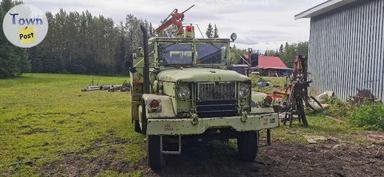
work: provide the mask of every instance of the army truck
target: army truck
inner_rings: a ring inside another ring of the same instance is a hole
[[[190,139],[208,140],[215,139],[227,140],[232,139],[237,139],[238,150],[240,159],[247,161],[253,161],[257,155],[259,140],[259,130],[267,129],[267,141],[270,143],[270,130],[278,125],[278,117],[270,105],[270,100],[266,94],[260,93],[253,93],[251,87],[251,80],[246,76],[227,69],[231,66],[230,51],[230,39],[200,39],[194,38],[194,26],[183,27],[183,34],[173,38],[155,37],[148,39],[146,27],[142,26],[143,36],[143,56],[136,57],[133,61],[134,66],[131,70],[131,83],[132,87],[131,94],[131,114],[133,126],[135,131],[146,135],[148,159],[149,167],[154,170],[160,170],[165,165],[164,154],[181,154],[185,140]]]

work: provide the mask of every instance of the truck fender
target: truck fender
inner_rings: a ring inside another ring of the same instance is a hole
[[[145,108],[146,118],[149,119],[154,118],[152,119],[161,118],[172,118],[176,117],[176,113],[173,102],[172,98],[168,96],[164,95],[147,94],[143,94],[142,99],[143,99],[145,104]],[[154,100],[160,101],[159,102],[159,109],[157,110],[151,110],[150,107],[150,103]]]
[[[251,98],[253,102],[258,103],[263,102],[264,100],[267,96],[267,94],[259,92],[252,92]]]
[[[268,96],[267,94],[259,92],[252,92],[251,99],[251,113],[254,114],[269,113],[273,113],[274,111],[272,106],[266,107],[264,107],[262,106],[265,98]]]

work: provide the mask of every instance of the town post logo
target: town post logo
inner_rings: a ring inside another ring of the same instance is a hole
[[[24,48],[30,48],[35,46],[42,42],[47,34],[48,30],[48,21],[44,13],[40,10],[37,7],[25,4],[21,4],[14,7],[7,12],[4,17],[3,24],[3,30],[5,35],[9,42],[16,46]]]

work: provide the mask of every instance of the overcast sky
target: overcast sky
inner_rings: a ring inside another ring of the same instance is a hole
[[[126,14],[132,14],[142,19],[146,19],[156,27],[159,25],[160,20],[164,19],[173,9],[177,8],[181,11],[193,4],[197,5],[187,13],[185,19],[185,23],[191,23],[199,25],[204,33],[206,28],[209,23],[216,24],[219,30],[220,37],[229,37],[232,32],[237,32],[238,39],[235,43],[237,47],[246,48],[251,47],[255,49],[265,50],[268,49],[277,49],[279,45],[285,42],[292,42],[307,41],[309,37],[309,19],[294,20],[294,15],[320,3],[326,0],[24,0],[24,2],[34,5],[45,11],[57,12],[61,8],[67,11],[83,11],[87,10],[96,15],[100,14],[112,18],[116,23],[124,20]],[[200,37],[198,31],[195,36]]]

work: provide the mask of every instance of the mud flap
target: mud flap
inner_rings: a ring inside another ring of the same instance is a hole
[[[167,146],[165,139],[171,136],[160,136],[160,147],[161,153],[166,154],[176,155],[181,154],[181,136],[177,136],[176,139],[176,146],[174,143],[173,146],[171,148],[167,147]],[[175,136],[171,137],[174,138],[174,137]]]
[[[258,148],[259,147],[263,147],[270,146],[272,143],[272,133],[271,131],[273,130],[269,129],[266,129],[266,142],[265,144],[261,144],[259,143],[260,141],[258,141]],[[260,133],[258,133],[258,139],[260,140]]]

